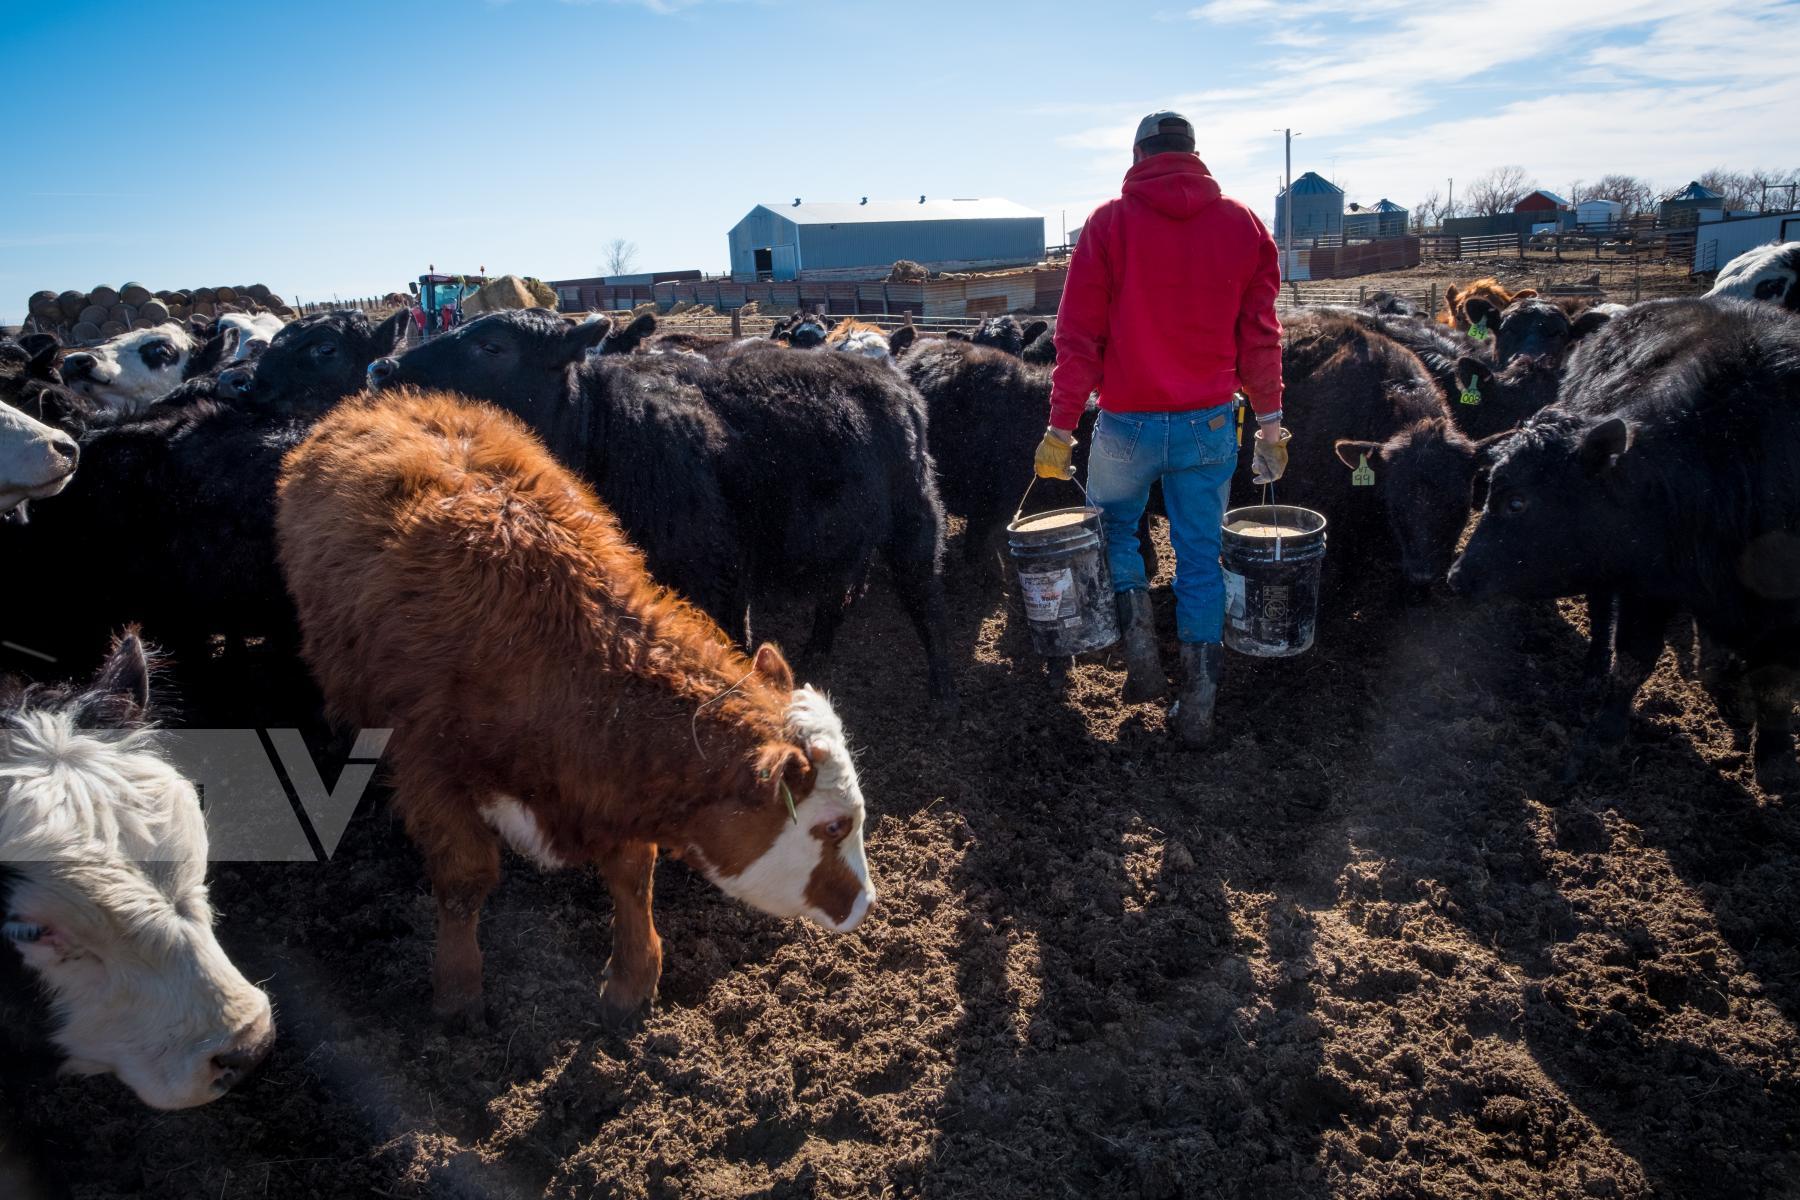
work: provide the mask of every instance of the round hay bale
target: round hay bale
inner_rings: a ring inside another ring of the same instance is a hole
[[[287,302],[278,294],[269,291],[263,298],[263,302],[271,309],[278,310],[288,307]],[[401,301],[404,303],[404,296]]]
[[[172,303],[168,305],[168,315],[170,319],[181,320],[185,319],[188,315],[190,310],[188,304]]]
[[[153,298],[144,302],[139,308],[139,318],[154,324],[159,324],[170,319],[172,309],[161,300]]]
[[[100,325],[107,321],[109,311],[107,307],[96,304],[90,304],[82,309],[77,316],[78,321],[92,324],[96,326]]]
[[[246,290],[253,299],[265,304],[270,302],[272,294],[270,290],[266,285],[258,283],[249,286]]]
[[[214,289],[217,301],[232,302],[238,299],[238,290],[230,286],[221,286]]]
[[[60,314],[56,293],[45,290],[32,293],[28,300],[28,312],[33,316],[42,319],[57,319]]]
[[[110,307],[108,311],[108,320],[122,325],[129,328],[139,315],[137,307],[127,302],[120,302]]]
[[[120,301],[119,293],[112,288],[103,285],[92,290],[88,295],[88,304],[97,305],[109,309]]]
[[[211,303],[217,298],[214,289],[207,287],[199,287],[191,290],[191,298],[193,302],[200,302]]]
[[[192,303],[194,298],[190,291],[177,289],[172,294],[173,298],[172,302],[187,305]]]
[[[212,317],[216,315],[217,311],[216,305],[208,301],[196,299],[194,303],[189,306],[189,315],[193,316]]]
[[[277,315],[288,321],[296,319],[299,314],[293,307],[282,305],[277,307],[273,310]]]
[[[142,330],[155,328],[158,323],[140,316],[131,323],[132,330]]]
[[[91,342],[100,340],[101,336],[99,325],[91,322],[82,321],[74,324],[70,330],[70,338],[77,342]]]
[[[165,304],[173,302],[176,296],[175,292],[165,289],[153,293],[154,297]]]
[[[146,301],[152,298],[152,293],[142,285],[134,282],[129,282],[120,289],[120,298],[123,303],[134,306],[141,306]]]
[[[112,321],[108,321],[98,326],[101,338],[110,339],[126,332],[127,328],[123,323]]]
[[[65,318],[73,321],[79,318],[80,313],[87,307],[88,303],[85,293],[71,290],[61,293],[57,298],[57,303]]]

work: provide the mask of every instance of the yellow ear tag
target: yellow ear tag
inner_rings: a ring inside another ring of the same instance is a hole
[[[1373,486],[1375,482],[1375,474],[1368,464],[1367,454],[1359,456],[1359,464],[1352,472],[1351,482],[1353,486]]]
[[[1459,403],[1463,405],[1479,405],[1482,400],[1478,379],[1473,376],[1462,390],[1459,397]]]
[[[1485,317],[1480,320],[1472,323],[1468,332],[1470,338],[1477,341],[1487,340],[1491,334]]]

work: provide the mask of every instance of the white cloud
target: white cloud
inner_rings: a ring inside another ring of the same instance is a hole
[[[1246,65],[1256,83],[1148,99],[1150,107],[1174,107],[1194,120],[1203,156],[1227,188],[1261,210],[1270,210],[1281,165],[1281,127],[1301,130],[1294,170],[1336,168],[1359,183],[1356,199],[1392,198],[1405,204],[1453,175],[1462,180],[1500,164],[1520,163],[1548,188],[1613,171],[1641,174],[1672,187],[1715,164],[1755,165],[1792,157],[1792,114],[1800,109],[1800,5],[1788,0],[1638,0],[1629,7],[1593,2],[1533,9],[1529,17],[1474,13],[1460,5],[1422,6],[1410,0],[1212,0],[1187,14],[1195,21],[1252,32],[1273,49],[1265,61]],[[1138,113],[1111,107],[1090,111],[1091,125],[1060,139],[1067,147],[1096,151],[1095,178],[1117,181]]]

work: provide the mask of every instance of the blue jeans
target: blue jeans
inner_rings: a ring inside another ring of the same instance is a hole
[[[1096,423],[1088,470],[1088,496],[1102,510],[1109,568],[1116,593],[1147,587],[1136,531],[1153,483],[1160,478],[1177,560],[1175,588],[1178,639],[1189,644],[1221,641],[1226,600],[1220,558],[1222,520],[1238,455],[1235,405],[1229,403],[1209,408],[1167,413],[1115,413],[1102,410]]]

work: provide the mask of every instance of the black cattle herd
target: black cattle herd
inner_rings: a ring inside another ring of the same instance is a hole
[[[945,604],[945,570],[994,579],[993,543],[1016,505],[1047,413],[1056,342],[1049,322],[991,318],[969,336],[933,337],[861,327],[854,345],[817,314],[798,313],[767,338],[724,339],[657,331],[654,316],[618,323],[530,310],[491,314],[404,351],[405,313],[377,324],[355,310],[300,317],[249,357],[196,351],[178,388],[141,412],[117,413],[61,385],[55,340],[38,334],[0,341],[0,399],[77,439],[80,467],[66,490],[0,529],[0,558],[15,581],[0,603],[6,669],[39,676],[85,669],[123,626],[136,623],[170,658],[192,717],[230,713],[273,723],[316,709],[273,549],[274,486],[283,459],[325,411],[368,387],[450,389],[513,411],[614,510],[657,574],[746,644],[769,603],[799,599],[813,615],[799,663],[822,674],[846,612],[879,561],[922,643],[929,697],[940,713],[955,711],[954,657]],[[1667,618],[1683,611],[1737,660],[1754,699],[1757,776],[1770,788],[1795,783],[1792,696],[1800,664],[1800,318],[1784,305],[1719,295],[1572,311],[1534,296],[1498,310],[1477,297],[1460,329],[1382,293],[1364,307],[1290,312],[1283,337],[1292,463],[1277,498],[1323,511],[1332,523],[1326,595],[1374,577],[1414,602],[1438,582],[1469,596],[1587,596],[1596,622],[1587,668],[1606,698],[1584,746],[1622,739],[1632,697],[1656,659]],[[947,515],[966,520],[960,553],[945,563]],[[1070,503],[1073,490],[1049,486],[1035,506]],[[1244,470],[1234,500],[1256,500]]]

